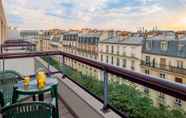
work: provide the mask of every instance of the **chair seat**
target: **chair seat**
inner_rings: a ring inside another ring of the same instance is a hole
[[[17,103],[3,108],[1,111],[3,118],[55,118],[55,110],[53,105],[48,103],[40,102],[31,102],[27,103]]]

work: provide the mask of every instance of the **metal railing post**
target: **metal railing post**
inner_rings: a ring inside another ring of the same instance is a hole
[[[3,72],[5,72],[5,60],[3,55],[3,63],[2,61],[3,67]],[[1,46],[1,54],[3,54],[3,48]]]
[[[1,44],[1,55],[3,52],[3,48]]]
[[[37,58],[33,57],[34,61],[34,70],[36,74],[37,72],[37,64],[36,59]]]
[[[104,99],[103,97],[104,102],[103,109],[102,107],[103,112],[107,112],[108,110],[108,74],[105,70],[103,71],[102,72],[102,79],[104,82]]]
[[[61,63],[64,64],[64,56],[62,54],[61,59]]]
[[[63,67],[64,63],[64,55],[61,55],[60,65],[61,64]],[[64,70],[62,66],[61,70],[62,76],[63,74],[62,78],[65,79]]]
[[[3,55],[3,72],[5,72],[5,60]]]
[[[47,70],[50,77],[50,59],[48,55],[47,56]]]

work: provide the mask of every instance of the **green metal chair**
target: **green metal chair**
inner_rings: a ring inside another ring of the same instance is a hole
[[[55,107],[51,104],[46,103],[42,102],[31,102],[29,103],[19,103],[13,104],[9,106],[5,107],[1,110],[2,116],[4,118],[55,118],[55,113],[54,111]]]
[[[5,105],[11,104],[12,100],[13,92],[13,87],[16,83],[22,79],[21,75],[18,73],[14,71],[7,70],[3,72],[1,70],[0,73],[0,105],[3,107]]]

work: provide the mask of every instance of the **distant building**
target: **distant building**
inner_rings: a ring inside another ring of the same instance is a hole
[[[21,31],[20,32],[20,38],[24,40],[31,40],[36,39],[37,41],[39,34],[39,30],[23,30]]]
[[[79,39],[78,34],[80,33],[73,31],[69,32],[67,32],[63,33],[61,37],[62,41],[62,48],[63,46],[62,51],[63,51],[74,54],[77,54],[77,50],[78,40]]]
[[[79,55],[78,53],[78,55],[83,56],[87,58],[96,59],[98,58],[98,47],[99,37],[99,33],[81,33],[80,35],[79,33],[78,45],[77,47]]]
[[[123,68],[128,70],[137,72],[141,72],[141,68],[140,66],[142,54],[143,40],[145,38],[132,34],[134,35],[129,34],[127,35],[123,35],[126,37],[124,38],[118,38],[117,35],[114,37],[109,38],[105,40],[99,42],[99,61],[103,62],[104,63],[110,64],[114,66],[119,66],[117,67]],[[110,80],[112,81],[116,81],[120,83],[128,83],[124,80],[119,78],[112,75],[109,75]],[[130,84],[136,86],[135,84],[129,83]]]
[[[60,50],[62,48],[61,45],[62,47],[61,42],[61,35],[65,32],[63,30],[55,29],[50,29],[52,30],[48,30],[49,37],[48,35],[49,39],[45,40],[47,41],[49,45],[48,46],[48,50],[54,50],[52,51],[56,50]]]
[[[156,39],[150,38],[151,39],[147,39],[144,44],[142,62],[142,72],[147,74],[150,75],[158,77],[162,79],[165,79],[176,82],[186,84],[186,40],[179,40],[175,39],[163,40],[162,39],[158,40],[156,37]],[[154,101],[156,105],[162,105],[160,104],[168,105],[172,107],[178,106],[183,107],[185,106],[183,102],[179,99],[173,98],[158,92],[152,91],[150,93],[149,89],[145,88],[145,90],[151,96],[155,96],[151,98],[154,100]]]
[[[91,32],[87,33],[82,33],[74,31],[70,31],[72,32],[67,32],[63,34],[62,35],[61,39],[62,47],[62,51],[70,53],[76,55],[95,60],[98,58],[98,49],[99,35],[100,33]],[[77,70],[87,74],[87,73],[91,73],[92,75],[97,76],[97,70],[93,68],[83,64],[75,62],[76,61],[71,61],[70,59],[66,59],[66,62],[72,67]]]
[[[49,30],[40,30],[38,33],[38,37],[39,41],[38,43],[40,44],[38,44],[41,51],[44,51],[53,50],[57,48],[55,44],[54,43],[54,42],[58,42],[60,38],[62,33],[64,32],[63,30],[55,29],[51,29]]]
[[[111,38],[110,38],[100,42],[99,45],[99,60],[102,62],[106,63],[123,68],[136,71],[137,72],[141,72],[140,67],[141,59],[142,55],[143,37],[130,36],[125,39]]]

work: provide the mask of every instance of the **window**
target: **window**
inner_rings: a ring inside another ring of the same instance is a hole
[[[121,59],[117,58],[117,66],[120,66],[120,60]]]
[[[146,44],[146,46],[145,46],[147,50],[150,50],[152,47],[152,41],[147,41]]]
[[[166,58],[160,58],[160,68],[165,69],[166,67]]]
[[[133,59],[131,62],[131,69],[134,70],[135,70],[135,61]]]
[[[183,83],[183,82],[182,78],[180,78],[176,77],[175,80],[175,82],[182,83]]]
[[[169,61],[169,66],[172,66],[171,61]]]
[[[165,97],[164,93],[160,92],[159,97],[161,98],[159,99],[164,99]]]
[[[111,60],[111,64],[113,64],[113,60],[114,60],[112,55]]]
[[[125,68],[127,63],[126,59],[123,59],[123,67]]]
[[[94,70],[95,74],[97,72],[95,68]]]
[[[181,107],[182,106],[182,102],[181,99],[176,98],[175,104],[177,104],[175,105]]]
[[[109,53],[109,45],[106,45],[106,52]]]
[[[182,101],[178,98],[176,98],[175,104],[178,106],[182,106]],[[183,82],[182,78],[177,78],[176,76],[175,81],[175,82],[182,83],[183,83]]]
[[[177,68],[183,68],[183,61],[177,61]]]
[[[178,50],[179,51],[183,51],[184,47],[184,44],[178,44],[178,48],[177,46]]]
[[[150,91],[148,87],[144,87],[144,93],[149,94]],[[149,73],[150,73],[148,69],[146,71],[145,69],[145,74],[149,75]]]
[[[117,52],[118,56],[120,54],[119,50],[120,52],[120,48],[118,44],[117,48]]]
[[[135,59],[135,55],[136,47],[131,47],[131,57],[134,57]]]
[[[144,93],[149,94],[149,88],[148,87],[144,87]]]
[[[111,52],[113,55],[114,51],[114,46],[112,46],[111,48]]]
[[[159,94],[159,104],[160,106],[165,104],[165,94],[161,92]]]
[[[97,58],[95,55],[94,59],[96,60]]]
[[[161,40],[160,45],[161,50],[166,51],[168,47],[168,42],[166,41],[162,41]]]
[[[166,77],[165,73],[160,73],[160,78],[165,79],[166,79]]]
[[[145,64],[150,65],[150,56],[146,56],[145,59]]]
[[[145,69],[145,74],[149,75],[150,73],[148,69],[146,71]]]
[[[106,56],[106,63],[108,63],[108,56]]]
[[[103,55],[101,55],[101,63],[103,60]]]
[[[152,65],[154,68],[156,66],[156,62],[155,58],[153,58]]]
[[[123,47],[123,56],[126,56],[126,47]]]

